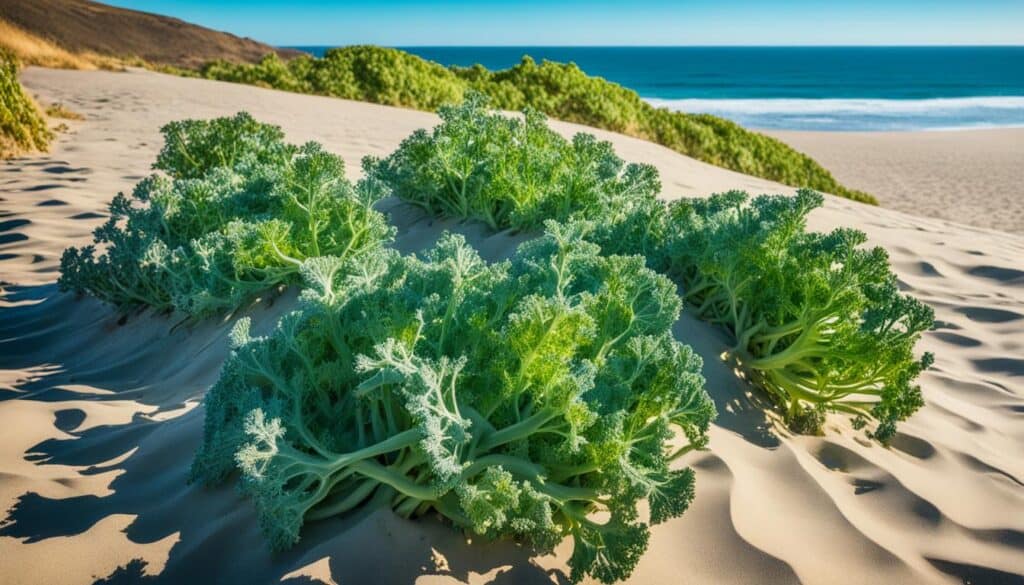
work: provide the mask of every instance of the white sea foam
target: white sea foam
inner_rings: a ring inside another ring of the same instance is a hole
[[[751,127],[836,130],[927,129],[946,129],[992,127],[1012,127],[1024,125],[1024,96],[981,96],[977,97],[914,99],[860,99],[838,98],[806,99],[782,98],[756,99],[672,99],[644,98],[652,105],[678,111],[718,115]]]
[[[837,99],[833,98],[815,99],[774,98],[770,99],[669,99],[645,98],[653,105],[679,111],[696,112],[725,111],[750,114],[830,114],[847,113],[870,114],[920,114],[940,111],[944,112],[961,110],[992,109],[1024,110],[1024,96],[993,96],[989,97],[912,99]]]

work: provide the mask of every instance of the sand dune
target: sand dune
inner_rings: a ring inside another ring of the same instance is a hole
[[[202,432],[201,399],[226,355],[227,320],[185,324],[175,317],[144,312],[121,318],[106,305],[58,293],[54,281],[62,248],[88,241],[111,196],[145,175],[159,147],[158,127],[171,119],[229,114],[244,109],[262,120],[282,125],[291,141],[317,140],[344,156],[354,171],[361,155],[387,153],[413,129],[433,125],[435,117],[420,112],[149,73],[72,72],[28,69],[22,81],[45,102],[58,101],[87,116],[59,139],[51,154],[7,162],[0,166],[0,499],[0,583],[214,582],[219,583],[563,583],[567,545],[550,557],[537,557],[511,543],[473,544],[435,520],[405,521],[382,509],[309,525],[300,544],[286,554],[269,554],[249,504],[230,487],[211,490],[185,484],[187,469]],[[708,388],[722,413],[711,432],[711,450],[688,456],[698,475],[697,499],[685,516],[654,529],[650,547],[631,583],[1024,583],[1024,258],[1024,238],[832,199],[812,216],[813,227],[856,226],[889,251],[904,288],[935,307],[940,324],[921,344],[937,354],[936,366],[921,378],[928,405],[905,424],[889,450],[865,441],[841,419],[831,420],[825,437],[790,436],[717,356],[729,343],[723,333],[684,314],[674,330],[705,357]],[[693,196],[730,188],[783,193],[787,188],[703,164],[649,143],[598,131],[627,159],[654,163],[662,173],[667,197]],[[487,233],[481,226],[429,220],[403,204],[388,202],[403,251],[420,250],[449,228],[466,233],[491,259],[508,255],[524,235]],[[249,308],[256,330],[266,330],[295,302],[292,292]],[[581,127],[557,123],[568,134]]]

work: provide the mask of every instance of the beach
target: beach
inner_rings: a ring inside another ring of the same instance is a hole
[[[424,112],[135,70],[124,73],[27,68],[21,82],[43,103],[61,103],[86,117],[59,136],[49,153],[0,162],[0,506],[7,514],[0,526],[3,583],[185,582],[204,583],[567,583],[568,542],[552,556],[536,556],[513,542],[471,542],[436,519],[405,520],[382,508],[309,524],[298,546],[281,555],[269,552],[250,503],[231,486],[211,489],[187,483],[188,469],[202,436],[204,396],[228,354],[229,318],[182,324],[180,317],[141,312],[123,317],[110,306],[58,292],[55,281],[63,248],[88,243],[111,198],[146,176],[161,145],[159,127],[172,120],[249,112],[258,120],[280,125],[291,143],[315,140],[345,158],[350,176],[358,176],[362,156],[387,154],[415,129],[433,127],[438,117]],[[888,252],[902,288],[936,309],[937,328],[925,334],[919,349],[936,353],[936,365],[920,377],[926,405],[903,425],[888,449],[866,439],[842,417],[829,418],[824,437],[792,435],[718,356],[731,344],[725,332],[684,312],[672,331],[704,357],[708,390],[719,409],[708,450],[686,455],[697,476],[696,500],[684,516],[653,528],[650,546],[628,583],[764,584],[1015,583],[1024,574],[1024,442],[1024,237],[1010,233],[1024,224],[1019,182],[1022,130],[862,135],[777,132],[773,134],[814,156],[848,185],[879,195],[881,208],[832,197],[810,217],[813,230],[855,227]],[[643,140],[553,121],[560,134],[587,131],[613,143],[620,157],[659,168],[665,198],[693,197],[730,189],[789,194],[795,189],[706,164]],[[487,259],[506,258],[525,235],[487,230],[481,225],[431,219],[407,205],[386,201],[401,252],[422,251],[448,229],[464,233]],[[296,302],[294,290],[246,310],[256,334],[265,333]]]
[[[833,132],[766,130],[762,132],[777,138],[810,156],[827,168],[842,184],[874,194],[882,206],[911,214],[937,218],[1019,234],[1024,233],[1024,127],[994,129],[881,132]]]

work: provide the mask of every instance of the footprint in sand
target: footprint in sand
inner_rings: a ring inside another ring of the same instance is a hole
[[[1023,319],[1024,315],[1013,311],[984,307],[959,307],[954,310],[964,315],[969,319],[976,322],[985,323],[1004,323]]]
[[[16,220],[11,220],[0,222],[0,233],[5,232],[27,225],[31,224],[31,221],[27,219],[14,219]]]
[[[902,272],[918,276],[933,277],[939,277],[943,276],[935,267],[934,265],[926,261],[920,261],[918,262],[903,262],[898,264]]]
[[[1010,268],[991,266],[978,266],[967,270],[967,274],[977,277],[994,280],[1001,284],[1015,286],[1024,286],[1024,271]]]
[[[70,219],[79,220],[96,219],[103,218],[107,216],[99,213],[91,212],[84,212],[70,217]]]
[[[822,441],[821,446],[816,450],[811,451],[812,456],[828,469],[845,473],[850,473],[872,467],[872,464],[853,451],[839,444],[828,441]]]
[[[79,168],[75,168],[65,165],[58,164],[58,165],[51,166],[43,169],[44,172],[54,174],[79,173],[88,174],[92,172],[91,170],[85,167]]]
[[[1024,376],[1024,360],[1011,358],[990,358],[986,359],[976,359],[971,361],[977,369],[984,372],[989,373],[1005,374],[1011,376]]]
[[[0,245],[4,245],[16,242],[28,240],[28,238],[26,235],[19,233],[13,233],[11,234],[0,234]]]
[[[899,451],[917,459],[925,460],[933,457],[936,453],[936,449],[930,442],[898,431],[895,436],[890,440],[889,446],[893,449]]]
[[[945,331],[932,332],[932,336],[935,337],[948,344],[963,348],[972,347],[978,347],[984,344],[980,341],[973,338]]]

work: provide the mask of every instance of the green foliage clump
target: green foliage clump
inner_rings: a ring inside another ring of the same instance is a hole
[[[343,161],[314,142],[296,146],[284,142],[281,130],[240,113],[234,117],[173,122],[162,129],[166,142],[153,167],[160,171],[137,184],[130,197],[119,193],[110,204],[110,219],[94,232],[95,244],[66,250],[61,260],[61,289],[86,293],[124,309],[143,306],[161,310],[177,309],[195,317],[237,308],[262,292],[299,281],[299,268],[306,258],[329,254],[341,257],[360,256],[385,245],[393,235],[383,216],[370,207],[380,195],[369,183],[354,185],[345,178]]]
[[[808,187],[863,202],[878,203],[871,195],[845,188],[814,160],[776,139],[748,130],[729,120],[706,114],[688,114],[655,107],[645,101],[634,91],[599,77],[589,76],[574,63],[565,64],[544,60],[539,64],[525,56],[520,63],[506,70],[490,72],[482,68],[455,71],[471,81],[472,87],[491,96],[498,108],[518,110],[527,107],[537,109],[556,119],[580,123],[646,139],[692,157],[721,167],[799,187]]]
[[[589,76],[573,63],[537,62],[525,55],[520,63],[506,70],[490,71],[479,65],[448,68],[400,50],[370,46],[353,46],[329,50],[322,59],[304,56],[285,62],[273,53],[256,64],[238,64],[219,61],[205,65],[201,73],[206,78],[254,84],[291,91],[317,94],[432,111],[443,105],[458,102],[471,89],[488,96],[496,107],[511,110],[530,108],[560,120],[580,123],[649,140],[710,164],[794,186],[810,188],[867,203],[878,203],[870,194],[846,188],[814,160],[778,140],[743,128],[730,121],[710,115],[675,112],[646,103],[636,92],[599,77]]]
[[[806,231],[806,214],[823,203],[822,195],[803,189],[795,196],[761,196],[750,200],[745,192],[731,192],[704,199],[674,201],[664,216],[668,233],[661,262],[666,270],[682,282],[686,298],[701,318],[728,327],[737,341],[732,353],[757,385],[784,407],[787,419],[802,432],[820,432],[824,410],[850,414],[861,424],[866,417],[877,420],[874,436],[883,442],[894,434],[896,425],[923,405],[920,389],[912,381],[933,362],[930,353],[915,359],[914,347],[922,332],[932,327],[935,315],[928,306],[900,292],[884,248],[863,248],[865,233],[844,227],[825,234]]]
[[[574,583],[588,575],[607,583],[628,577],[647,546],[649,530],[637,511],[640,500],[648,500],[652,525],[682,514],[694,496],[694,472],[670,465],[679,455],[704,446],[715,409],[703,388],[700,357],[672,338],[670,328],[682,306],[671,281],[645,267],[643,257],[602,255],[575,230],[551,222],[546,235],[523,245],[511,261],[486,264],[460,236],[446,236],[422,259],[379,250],[357,262],[328,257],[306,260],[301,269],[308,285],[299,310],[284,317],[270,337],[251,337],[244,319],[233,330],[234,351],[207,397],[205,439],[193,465],[193,479],[217,484],[239,468],[243,490],[255,501],[263,528],[275,549],[294,545],[304,521],[337,515],[372,501],[410,517],[436,511],[456,525],[486,538],[513,537],[548,552],[566,537],[575,541],[570,564]]]
[[[804,189],[795,197],[761,196],[749,204],[743,192],[664,204],[656,199],[659,184],[655,168],[639,165],[625,166],[609,145],[580,134],[570,143],[545,128],[543,118],[528,110],[524,121],[487,113],[476,97],[460,107],[442,110],[442,123],[432,133],[416,132],[389,159],[365,161],[367,172],[399,195],[433,212],[459,218],[482,219],[497,229],[533,227],[532,217],[545,214],[558,221],[583,222],[604,254],[638,254],[648,258],[648,265],[677,279],[700,317],[729,328],[738,340],[733,353],[750,375],[750,380],[780,403],[791,426],[801,432],[820,433],[826,411],[841,412],[878,421],[874,435],[883,441],[892,435],[896,424],[922,406],[920,391],[912,382],[931,361],[930,354],[916,360],[912,351],[922,331],[932,327],[932,310],[911,297],[900,294],[883,249],[863,249],[865,234],[845,228],[824,235],[806,231],[805,215],[824,201],[821,195]],[[576,156],[577,145],[587,145],[595,156]]]
[[[460,101],[465,87],[451,71],[440,65],[396,49],[367,46],[352,46],[342,49],[330,49],[319,59],[301,56],[285,62],[275,53],[268,54],[258,64],[245,64],[217,61],[206,64],[201,70],[201,75],[206,78],[245,83],[302,93],[310,93],[408,108],[434,110],[445,104]]]
[[[434,214],[482,221],[493,229],[536,229],[547,219],[562,221],[579,216],[597,216],[625,201],[646,194],[652,198],[660,188],[656,170],[649,165],[626,164],[616,156],[610,143],[596,140],[592,135],[579,134],[570,142],[549,128],[542,113],[527,108],[522,119],[488,111],[486,97],[472,92],[460,106],[443,106],[439,112],[442,122],[429,133],[422,129],[404,140],[398,149],[384,159],[368,158],[363,161],[366,175],[388,186],[393,194]]]
[[[16,57],[8,51],[0,49],[0,158],[6,158],[25,151],[46,151],[53,136],[34,101],[26,94],[17,77],[18,65]]]

